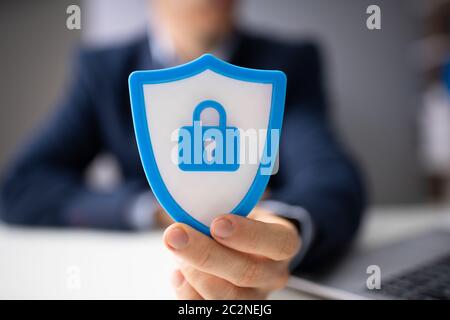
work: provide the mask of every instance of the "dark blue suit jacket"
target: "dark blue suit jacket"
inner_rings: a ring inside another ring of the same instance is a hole
[[[8,223],[30,225],[78,226],[114,229],[128,229],[126,215],[131,201],[137,194],[149,189],[140,162],[135,140],[130,110],[127,80],[133,70],[159,68],[150,55],[148,39],[143,37],[125,46],[100,50],[81,51],[71,77],[72,81],[63,100],[49,122],[37,133],[15,159],[7,172],[1,187],[1,218]],[[315,240],[302,265],[312,267],[344,248],[355,234],[364,206],[364,196],[362,184],[354,166],[335,139],[328,122],[325,98],[322,85],[320,58],[316,47],[308,42],[291,45],[249,35],[239,34],[231,63],[252,68],[283,70],[287,74],[288,80],[286,107],[280,149],[280,172],[271,178],[269,185],[272,199],[303,207],[310,213],[315,227]],[[99,152],[110,152],[118,159],[125,182],[115,190],[104,193],[90,190],[83,181],[85,169]]]

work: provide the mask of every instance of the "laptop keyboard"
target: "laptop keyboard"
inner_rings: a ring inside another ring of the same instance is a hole
[[[444,257],[423,265],[399,275],[388,279],[382,282],[381,293],[400,299],[441,300],[450,300],[450,255]]]

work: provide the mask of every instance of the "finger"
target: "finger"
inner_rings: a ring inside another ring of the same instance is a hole
[[[213,300],[260,300],[266,297],[265,291],[252,288],[244,288],[238,287],[225,280],[198,270],[187,264],[182,264],[181,270],[187,281],[200,295],[206,299]]]
[[[290,259],[297,253],[300,247],[300,238],[296,229],[293,225],[276,223],[268,223],[250,219],[236,215],[228,214],[215,219],[211,226],[211,234],[220,243],[228,247],[242,252],[259,255],[278,261]]]
[[[183,274],[178,270],[176,270],[173,275],[172,279],[172,283],[176,291],[177,298],[181,300],[203,300],[203,299],[189,283],[185,278]]]
[[[167,247],[177,256],[198,270],[211,274],[224,279],[239,287],[278,287],[287,275],[287,268],[278,262],[253,256],[230,249],[223,246],[213,239],[195,230],[186,224],[176,223],[167,228],[164,237],[164,241]]]

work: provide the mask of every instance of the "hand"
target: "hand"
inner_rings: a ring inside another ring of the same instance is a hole
[[[216,218],[211,225],[212,239],[185,224],[175,223],[167,228],[164,235],[164,241],[169,250],[173,252],[180,261],[180,270],[176,270],[173,277],[173,284],[179,299],[264,299],[272,291],[284,287],[289,277],[289,262],[298,251],[300,247],[300,240],[296,227],[289,221],[257,207],[249,216],[250,219],[231,214],[226,215]]]

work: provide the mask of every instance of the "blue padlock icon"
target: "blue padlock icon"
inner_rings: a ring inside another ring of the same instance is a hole
[[[186,171],[236,171],[239,167],[239,156],[240,136],[239,129],[231,126],[227,126],[227,118],[225,109],[221,104],[213,100],[207,100],[198,104],[193,111],[193,125],[181,127],[179,131],[178,148],[178,165],[181,170]],[[208,108],[212,108],[219,114],[219,122],[218,126],[203,126],[200,119],[201,113]]]

